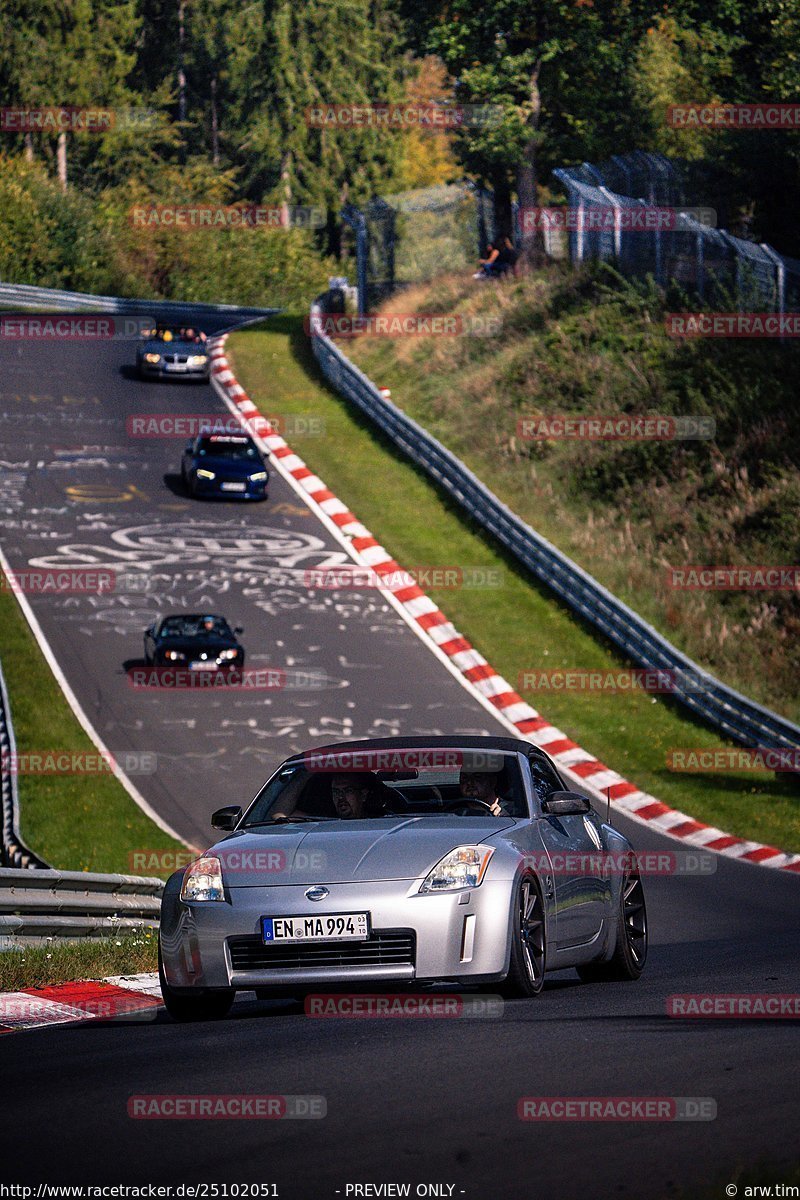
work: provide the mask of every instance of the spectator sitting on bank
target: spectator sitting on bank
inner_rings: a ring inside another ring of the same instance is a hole
[[[479,260],[480,265],[478,270],[473,276],[474,279],[479,279],[495,277],[503,273],[500,262],[500,250],[495,244],[490,242],[487,246],[485,258]]]
[[[510,237],[506,236],[503,240],[503,244],[499,255],[498,264],[502,264],[502,272],[515,273],[519,256]]]

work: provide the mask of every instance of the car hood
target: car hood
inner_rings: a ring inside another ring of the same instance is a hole
[[[192,462],[194,466],[213,471],[217,474],[222,473],[228,476],[233,476],[245,480],[250,475],[267,469],[260,460],[240,460],[230,459],[220,456],[193,456]]]
[[[426,873],[447,853],[458,846],[484,842],[516,824],[511,818],[455,817],[401,817],[355,821],[330,821],[274,826],[239,831],[209,849],[222,860],[224,880],[229,888],[353,882],[415,878]]]
[[[192,638],[170,637],[158,639],[156,645],[157,651],[173,650],[185,653],[189,655],[198,655],[203,652],[218,653],[221,649],[237,648],[236,640],[221,637],[211,638]]]
[[[187,354],[209,354],[202,345],[191,342],[184,342],[176,339],[167,342],[157,339],[147,341],[140,345],[139,354],[151,353],[166,354],[172,353]]]

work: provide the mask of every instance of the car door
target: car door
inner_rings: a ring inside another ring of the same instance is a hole
[[[556,938],[560,950],[592,943],[601,933],[611,896],[610,881],[603,865],[599,836],[591,814],[556,815],[542,812],[540,803],[553,792],[565,790],[565,785],[550,764],[536,755],[529,759],[535,801],[539,811],[537,826],[551,869],[550,877],[557,923]]]

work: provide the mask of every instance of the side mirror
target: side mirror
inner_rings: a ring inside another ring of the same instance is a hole
[[[242,634],[244,631],[243,627],[237,625],[234,629],[234,634],[239,635],[237,634]]]
[[[189,440],[186,444],[185,448],[185,452],[190,452],[193,450],[193,446],[194,444],[192,440]]]
[[[563,816],[585,814],[592,810],[589,800],[581,794],[569,791],[554,791],[542,801],[542,811],[549,814]]]
[[[145,636],[151,636],[154,634],[155,626],[156,625],[152,624],[146,628],[145,632]]]
[[[227,806],[217,810],[212,814],[211,821],[212,827],[222,830],[229,831],[235,829],[242,815],[242,810],[240,806]]]

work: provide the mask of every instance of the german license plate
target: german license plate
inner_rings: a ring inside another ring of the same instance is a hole
[[[208,661],[194,661],[189,664],[190,670],[209,670],[216,669],[216,663]]]
[[[241,482],[222,482],[221,487],[222,491],[237,492],[243,492],[247,489],[245,483]]]
[[[179,363],[165,363],[164,365],[167,372],[186,372],[188,368],[187,364]]]
[[[369,913],[324,914],[307,916],[261,918],[262,938],[264,944],[310,942],[330,942],[366,940],[369,936]]]

